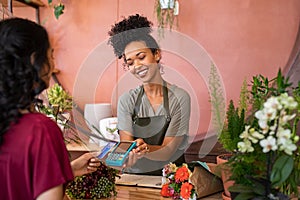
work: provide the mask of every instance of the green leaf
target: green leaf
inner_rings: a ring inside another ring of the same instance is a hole
[[[251,186],[244,185],[234,184],[234,185],[229,187],[228,190],[231,192],[241,193],[245,192],[250,193],[248,192],[253,192],[253,187]]]
[[[236,196],[234,200],[244,200],[253,199],[254,197],[258,197],[257,194],[253,193],[255,192],[248,192],[250,193],[243,192],[245,193],[241,193]]]
[[[51,4],[52,2],[52,0],[48,0],[48,4]]]
[[[64,5],[60,3],[60,4],[54,6],[54,13],[57,20],[61,14],[62,15],[64,12],[63,13],[64,9],[65,6]]]
[[[288,178],[291,173],[293,169],[294,162],[292,157],[287,155],[283,155],[279,157],[275,162],[272,169],[270,179],[271,182],[273,187],[275,187],[279,186]]]

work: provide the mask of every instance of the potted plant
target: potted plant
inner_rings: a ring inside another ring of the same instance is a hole
[[[260,75],[253,77],[251,92],[251,111],[245,122],[244,130],[240,133],[239,137],[241,141],[237,143],[237,151],[233,156],[230,163],[231,173],[231,178],[236,183],[228,189],[239,194],[234,198],[238,200],[255,199],[289,199],[293,195],[299,198],[297,185],[299,184],[300,170],[300,166],[299,151],[297,143],[299,139],[297,132],[297,127],[300,117],[300,91],[299,87],[292,88],[288,78],[283,77],[280,70],[279,71],[276,78],[270,80]]]
[[[54,120],[61,129],[64,135],[64,139],[66,143],[74,142],[80,144],[84,144],[84,142],[79,136],[77,132],[74,128],[73,126],[70,126],[71,120],[71,112],[73,108],[74,105],[72,96],[66,91],[62,88],[62,86],[56,83],[50,87],[44,92],[43,101],[39,102],[35,105],[37,110],[42,113]]]
[[[234,184],[234,181],[230,179],[231,175],[231,168],[228,164],[228,160],[229,162],[236,151],[237,145],[240,140],[239,136],[242,131],[244,127],[244,108],[240,113],[239,108],[235,108],[233,101],[231,100],[229,104],[228,109],[226,114],[227,118],[226,122],[222,131],[219,135],[219,141],[222,145],[224,149],[229,153],[225,154],[222,154],[217,156],[217,165],[222,168],[221,169],[221,177],[223,182],[224,188],[223,199],[230,199],[231,195],[228,189],[228,188]]]
[[[54,14],[57,20],[64,12],[65,6],[61,1],[62,0],[58,0],[58,3],[53,3],[53,0],[48,0],[48,6],[53,9]],[[42,1],[38,0],[24,0],[25,3],[30,5],[39,6],[44,6],[44,3]]]
[[[61,127],[66,125],[68,120],[70,119],[70,112],[73,108],[72,97],[57,83],[52,86],[46,90],[46,102],[43,104],[38,104],[37,107],[39,111],[45,114],[51,118],[61,126]]]
[[[221,83],[215,66],[211,65],[210,73],[209,78],[209,87],[211,95],[210,101],[212,105],[213,124],[218,136],[218,140],[223,147],[223,148],[228,153],[222,154],[217,156],[217,168],[220,172],[221,177],[223,182],[224,192],[222,195],[224,199],[230,199],[230,193],[228,189],[234,183],[230,179],[231,174],[230,169],[227,163],[234,153],[237,147],[237,143],[240,141],[239,136],[244,127],[245,112],[247,109],[247,84],[245,79],[241,88],[239,105],[236,109],[232,100],[231,99],[225,114],[225,101],[223,92],[221,89]]]

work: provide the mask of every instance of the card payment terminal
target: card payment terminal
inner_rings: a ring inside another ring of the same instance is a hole
[[[117,144],[112,151],[108,156],[105,162],[106,162],[107,165],[112,166],[122,166],[126,160],[130,151],[134,148],[136,147],[136,142],[130,142],[132,141],[124,142],[125,141],[117,143]]]

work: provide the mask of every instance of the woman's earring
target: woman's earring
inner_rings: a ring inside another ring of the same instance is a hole
[[[158,65],[160,71],[160,75],[161,73],[162,75],[166,72],[164,72],[164,68],[163,65],[159,64]]]

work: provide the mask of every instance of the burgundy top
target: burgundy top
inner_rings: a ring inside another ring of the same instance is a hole
[[[0,147],[0,199],[11,200],[30,200],[35,199],[42,193],[49,189],[67,182],[73,180],[73,176],[68,155],[61,130],[56,123],[44,115],[39,113],[29,113],[22,116],[17,123],[12,126],[4,135],[4,140]]]

